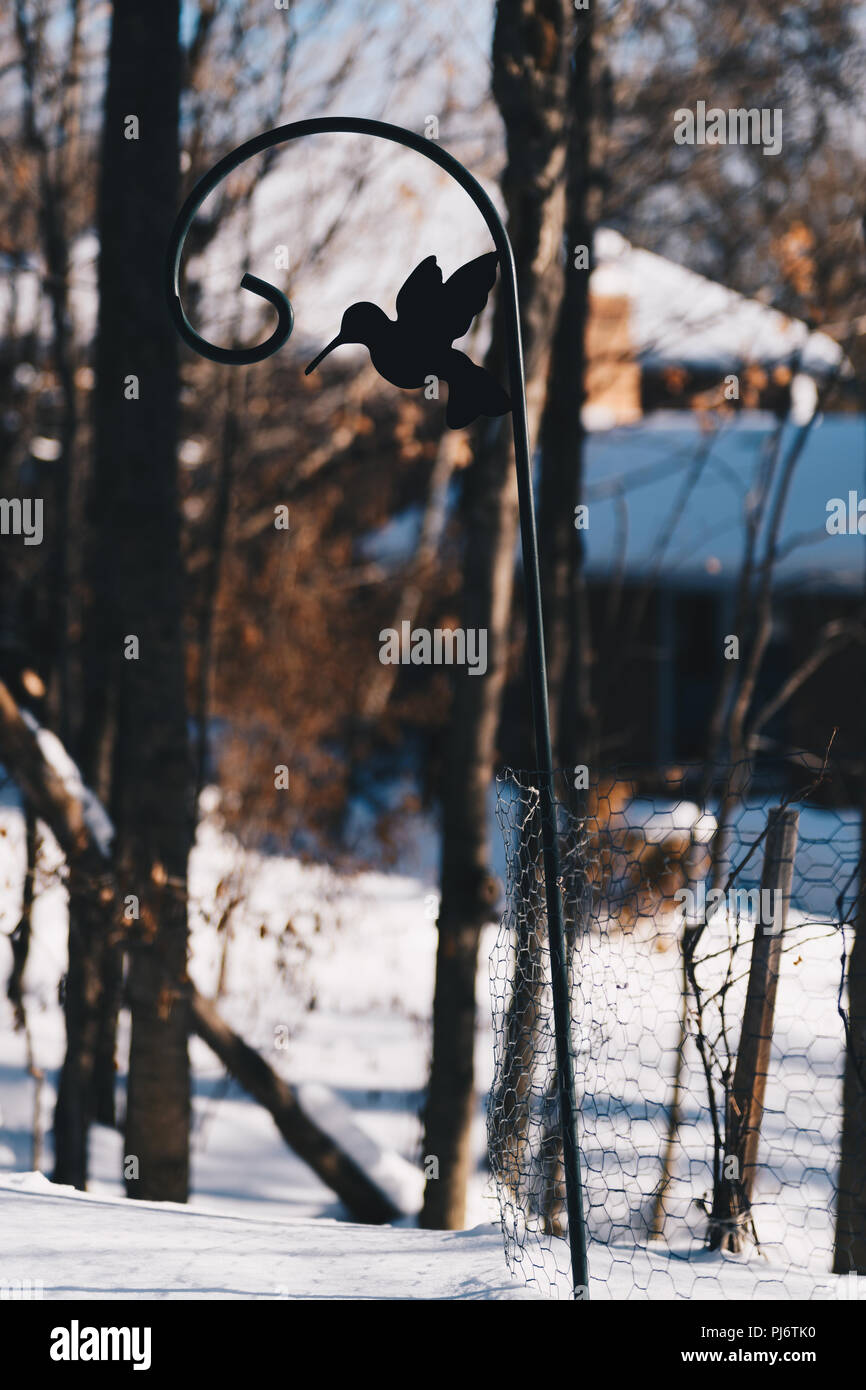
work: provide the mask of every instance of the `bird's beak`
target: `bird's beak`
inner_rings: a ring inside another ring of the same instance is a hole
[[[321,362],[330,352],[343,343],[342,337],[338,334],[305,369],[305,375],[312,373]]]

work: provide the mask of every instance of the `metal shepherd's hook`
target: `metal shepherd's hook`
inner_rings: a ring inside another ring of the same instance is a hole
[[[276,311],[277,323],[268,340],[251,348],[222,348],[207,341],[189,323],[180,298],[180,270],[184,241],[202,202],[229,173],[248,159],[276,145],[316,134],[349,133],[380,137],[418,152],[449,173],[471,198],[483,216],[496,247],[503,287],[512,420],[518,486],[521,536],[526,593],[529,668],[537,762],[539,767],[543,857],[551,964],[559,1096],[573,1288],[576,1298],[589,1296],[571,1035],[571,1016],[558,864],[553,770],[537,536],[534,507],[517,281],[512,248],[503,222],[485,190],[457,159],[427,138],[399,126],[363,118],[324,117],[289,123],[252,138],[217,163],[195,186],[178,214],[169,244],[166,269],[166,293],[171,315],[182,338],[199,354],[211,360],[229,364],[251,364],[266,359],[280,349],[293,331],[293,310],[286,296],[274,286],[249,273],[242,276],[241,287],[267,300]]]

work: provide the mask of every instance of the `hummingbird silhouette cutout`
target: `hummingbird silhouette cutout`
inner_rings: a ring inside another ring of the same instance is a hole
[[[308,376],[335,347],[350,343],[367,345],[373,365],[382,377],[401,389],[427,386],[430,376],[446,381],[449,389],[446,421],[449,428],[462,428],[481,416],[501,416],[511,409],[510,398],[491,374],[452,346],[454,339],[463,336],[485,304],[495,282],[498,254],[493,251],[468,262],[445,281],[435,256],[426,257],[409,275],[396,297],[397,320],[390,319],[380,307],[366,301],[353,304],[344,312],[339,333],[304,370]]]

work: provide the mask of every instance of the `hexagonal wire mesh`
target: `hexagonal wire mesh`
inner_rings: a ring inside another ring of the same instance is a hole
[[[824,810],[799,801],[799,833],[787,923],[780,939],[775,1018],[757,1161],[749,1175],[750,1200],[726,1162],[732,1089],[756,922],[761,923],[761,864],[770,806],[787,799],[749,769],[747,787],[736,768],[713,790],[701,785],[702,769],[686,767],[667,777],[663,795],[645,795],[638,775],[627,770],[600,780],[577,796],[566,773],[557,775],[557,822],[567,947],[591,1297],[815,1297],[815,1275],[831,1268],[847,1028],[842,1002],[859,868],[860,817],[855,810]],[[498,781],[497,816],[506,840],[507,904],[491,959],[496,1068],[488,1108],[488,1140],[509,1264],[548,1296],[572,1296],[562,1171],[537,776],[508,769]],[[726,1209],[735,1216],[719,1221],[718,1197],[738,1196]],[[682,943],[691,931],[691,961]]]

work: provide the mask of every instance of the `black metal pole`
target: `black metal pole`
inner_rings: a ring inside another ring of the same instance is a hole
[[[447,171],[469,195],[484,218],[497,249],[503,290],[508,348],[508,361],[528,629],[528,658],[537,761],[539,770],[543,860],[550,951],[558,1084],[573,1290],[576,1298],[589,1296],[571,1033],[571,1014],[557,847],[554,784],[541,593],[517,278],[512,247],[504,224],[486,191],[460,162],[432,140],[404,128],[365,118],[322,117],[291,123],[260,134],[224,157],[198,182],[180,210],[170,239],[166,267],[166,293],[173,320],[182,338],[203,357],[232,365],[260,362],[279,350],[291,333],[294,319],[291,304],[280,290],[257,277],[245,273],[240,286],[270,301],[278,315],[277,327],[264,343],[245,349],[222,348],[206,341],[188,322],[180,296],[180,271],[184,240],[201,204],[220,182],[242,162],[278,144],[317,134],[353,133],[383,138],[418,152]]]

